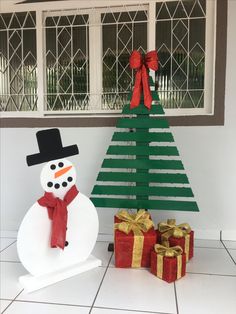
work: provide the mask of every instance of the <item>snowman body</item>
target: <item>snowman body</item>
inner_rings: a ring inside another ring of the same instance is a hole
[[[92,202],[86,196],[79,192],[67,207],[67,220],[66,243],[64,249],[56,248],[52,248],[50,244],[52,222],[49,218],[47,208],[42,206],[37,202],[28,210],[22,222],[18,233],[17,246],[18,254],[21,261],[25,268],[34,276],[40,276],[65,269],[71,266],[84,261],[88,258],[92,251],[97,239],[98,231],[98,217],[97,212]],[[41,175],[41,184],[44,190],[53,194],[53,196],[62,199],[75,183],[76,179],[76,173],[75,168],[69,160],[65,159],[49,161],[42,170]]]

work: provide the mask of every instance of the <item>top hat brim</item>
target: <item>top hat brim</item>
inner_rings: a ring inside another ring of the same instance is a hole
[[[35,165],[54,160],[64,158],[75,155],[79,154],[78,146],[76,145],[70,145],[72,146],[68,146],[64,147],[57,151],[44,153],[39,153],[27,156],[26,159],[28,167],[29,166]]]

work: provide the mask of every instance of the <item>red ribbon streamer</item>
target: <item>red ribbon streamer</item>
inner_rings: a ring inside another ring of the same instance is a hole
[[[66,238],[67,220],[67,207],[74,199],[79,193],[75,185],[74,184],[66,194],[63,200],[59,198],[55,198],[52,193],[46,192],[43,197],[38,200],[39,205],[44,206],[42,207],[47,207],[49,219],[53,220],[52,221],[51,244],[52,248],[58,247],[64,250]]]
[[[158,59],[156,50],[155,50],[148,52],[143,58],[140,52],[136,50],[134,50],[131,55],[129,60],[131,68],[137,70],[135,78],[135,83],[131,101],[130,106],[131,110],[132,109],[138,106],[139,106],[141,97],[142,90],[143,90],[144,98],[144,104],[149,110],[151,107],[152,99],[151,90],[150,92],[149,78],[148,69],[151,69],[155,71],[158,69]]]

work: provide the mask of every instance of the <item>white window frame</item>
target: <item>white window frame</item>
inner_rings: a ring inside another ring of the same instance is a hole
[[[148,9],[147,32],[147,51],[155,49],[156,21],[156,2],[160,2],[164,0],[150,0],[148,1],[134,0],[122,0],[122,6],[120,1],[97,0],[95,1],[60,1],[56,3],[57,11],[61,11],[62,14],[79,9],[80,14],[82,11],[86,14],[90,11],[89,20],[89,24],[94,26],[89,28],[89,72],[97,75],[89,75],[90,79],[90,92],[91,106],[93,109],[94,104],[100,102],[102,91],[102,37],[101,14],[105,12],[106,7],[114,7],[114,10],[122,11],[122,7],[129,6],[142,6]],[[51,11],[55,11],[55,2],[37,3],[28,4],[15,4],[16,0],[6,0],[1,2],[0,13],[6,13],[32,11],[36,11],[36,32],[37,54],[37,76],[38,94],[37,111],[30,111],[0,112],[1,117],[14,117],[55,118],[55,116],[62,117],[88,117],[95,116],[99,117],[114,116],[118,117],[121,112],[113,110],[106,111],[102,110],[72,111],[45,111],[44,106],[44,94],[46,81],[44,71],[45,63],[44,58],[45,40],[43,24],[44,12]],[[214,115],[214,97],[215,65],[216,17],[216,1],[206,0],[206,22],[205,45],[205,63],[204,108],[165,109],[166,116],[177,116]],[[154,71],[150,72],[154,79]],[[95,79],[100,76],[100,80]],[[175,1],[173,0],[165,0],[166,1]]]

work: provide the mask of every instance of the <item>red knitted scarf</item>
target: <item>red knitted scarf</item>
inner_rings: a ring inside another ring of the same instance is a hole
[[[39,205],[44,206],[42,207],[47,207],[49,219],[53,220],[52,221],[51,244],[52,248],[58,247],[64,250],[66,238],[67,220],[67,207],[74,199],[79,193],[75,185],[74,184],[66,194],[63,200],[59,198],[55,198],[52,193],[46,192],[43,197],[38,200]]]

